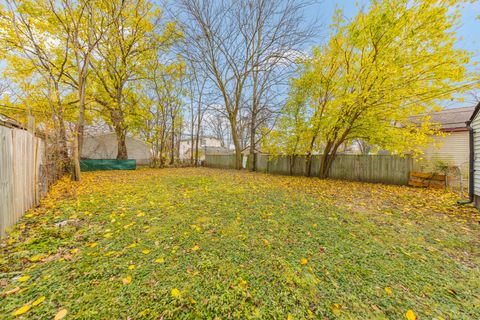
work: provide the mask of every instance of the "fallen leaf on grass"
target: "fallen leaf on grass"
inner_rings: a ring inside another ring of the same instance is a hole
[[[46,298],[45,296],[42,296],[40,297],[34,301],[32,302],[32,306],[36,306],[42,303]]]
[[[181,293],[179,289],[175,288],[174,287],[171,291],[171,295],[173,298],[177,298],[181,296]]]
[[[26,275],[24,276],[23,276],[19,278],[18,277],[18,282],[23,282],[27,281],[30,277],[31,276]]]
[[[406,319],[411,320],[416,320],[417,318],[415,314],[412,310],[408,310],[405,314]]]
[[[145,254],[145,255],[150,253],[151,251],[147,249],[141,251],[143,252],[141,253]]]
[[[132,278],[129,274],[127,277],[123,278],[122,279],[123,284],[130,284],[132,280]]]
[[[60,320],[65,318],[65,317],[68,313],[69,312],[65,309],[62,309],[58,311],[54,318],[54,320]]]
[[[2,296],[5,296],[16,293],[20,291],[20,287],[14,287],[16,288],[6,291],[2,292],[0,295],[0,296],[4,297]]]
[[[12,315],[14,316],[18,316],[24,314],[30,310],[31,309],[31,305],[30,304],[26,304],[24,305],[18,309],[13,312]]]
[[[331,306],[331,310],[333,314],[338,316],[339,314],[340,316],[341,310],[341,305],[339,304],[334,304]]]
[[[157,258],[157,260],[156,258],[154,262],[157,263],[164,263],[165,262],[164,258]]]
[[[391,295],[393,294],[393,290],[389,287],[385,287],[384,289],[387,295]]]
[[[30,256],[29,261],[34,262],[36,262],[40,260],[45,256],[43,255],[35,255],[31,257]]]
[[[305,258],[303,258],[300,260],[300,264],[302,265],[306,265],[308,262],[309,261]]]

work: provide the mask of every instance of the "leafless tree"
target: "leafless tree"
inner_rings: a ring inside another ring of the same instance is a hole
[[[236,156],[236,169],[242,168],[242,138],[238,122],[246,116],[241,110],[245,105],[245,101],[250,101],[249,113],[250,125],[250,150],[253,155],[255,151],[258,128],[263,125],[265,119],[258,119],[263,109],[268,107],[267,99],[269,90],[282,83],[284,85],[289,73],[285,70],[291,70],[292,60],[312,34],[312,28],[303,26],[303,10],[309,4],[304,1],[286,0],[281,2],[273,0],[180,0],[179,5],[187,42],[191,48],[190,53],[193,60],[202,64],[203,70],[220,93],[225,115],[228,119]]]

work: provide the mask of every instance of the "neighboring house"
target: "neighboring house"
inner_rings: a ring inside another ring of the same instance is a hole
[[[480,103],[478,103],[473,112],[467,124],[469,131],[469,144],[470,148],[469,157],[469,167],[470,171],[469,180],[469,195],[470,201],[474,201],[476,207],[480,209]]]
[[[441,164],[459,168],[465,175],[468,171],[469,155],[469,132],[466,123],[470,118],[475,108],[473,107],[466,107],[462,108],[457,108],[447,109],[437,112],[432,112],[430,121],[441,125],[440,129],[446,136],[434,136],[434,142],[424,149],[424,154],[421,160],[417,160],[414,166],[416,170],[423,171],[431,171],[436,169],[435,167]]]
[[[102,133],[104,134],[86,135],[84,138],[81,157],[83,159],[116,159],[118,149],[117,146],[117,139],[115,133]],[[148,144],[136,138],[130,137],[126,137],[126,143],[128,159],[135,159],[138,165],[142,165],[149,164],[151,160],[151,152]]]
[[[210,136],[199,136],[199,159],[203,161],[205,157],[205,153],[210,154],[217,153],[225,153],[229,151],[228,149],[223,147],[220,139]],[[191,137],[186,136],[180,141],[179,154],[179,158],[182,160],[187,160],[191,158],[191,153],[195,151],[195,146],[196,142],[194,137],[193,146],[192,145]]]

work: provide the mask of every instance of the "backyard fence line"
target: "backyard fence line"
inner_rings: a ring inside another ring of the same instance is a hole
[[[47,183],[44,170],[45,156],[45,141],[32,133],[23,129],[7,127],[0,125],[0,237],[4,237],[6,230],[18,221],[25,212],[32,207],[38,205],[41,198],[47,191]]]
[[[402,157],[394,155],[347,155],[341,154],[335,156],[327,177],[334,179],[401,185],[407,185],[413,165],[413,161],[411,157]],[[307,174],[305,156],[278,156],[272,157],[265,154],[256,154],[256,171],[273,174],[301,176]],[[207,167],[229,169],[235,168],[235,154],[221,155],[207,155],[204,164]],[[310,176],[314,177],[319,175],[321,156],[313,155],[311,161],[311,167]],[[247,160],[243,162],[245,168],[249,168],[250,156],[244,156]]]

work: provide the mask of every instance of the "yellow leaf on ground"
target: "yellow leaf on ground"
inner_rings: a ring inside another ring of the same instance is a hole
[[[45,256],[41,255],[36,255],[32,256],[29,260],[32,262],[36,262],[43,258]]]
[[[17,316],[24,314],[30,310],[31,306],[28,304],[23,305],[21,308],[20,308],[16,310],[12,313],[12,315]]]
[[[174,298],[180,297],[181,295],[181,293],[179,289],[175,288],[174,287],[171,291],[171,296]]]
[[[393,294],[393,290],[389,287],[385,287],[384,289],[387,295],[391,295]]]
[[[32,306],[36,306],[42,303],[46,298],[45,296],[42,296],[40,297],[33,302],[32,301]]]
[[[303,258],[300,260],[300,264],[302,265],[306,265],[308,262],[309,261],[305,258]]]
[[[239,283],[240,287],[244,288],[245,290],[248,286],[248,284],[246,280],[242,279],[241,279]]]
[[[153,262],[158,263],[164,263],[165,261],[163,257],[159,258],[158,258]]]
[[[68,312],[66,309],[62,309],[58,311],[54,318],[54,320],[59,320],[64,319]]]
[[[147,249],[145,249],[141,251],[143,252],[141,253],[145,254],[149,254],[151,251]]]
[[[19,282],[23,282],[27,281],[30,277],[31,276],[26,275],[24,276],[23,276],[19,278],[18,279]]]
[[[199,245],[195,245],[190,249],[193,251],[198,251],[200,249]]]
[[[331,310],[334,315],[339,315],[341,311],[341,305],[339,304],[334,304],[331,306]]]
[[[131,270],[135,269],[135,265],[130,265],[129,264],[128,269]]]
[[[417,318],[415,314],[412,310],[408,310],[405,314],[406,319],[411,320],[416,320]]]
[[[127,277],[123,278],[122,279],[123,284],[130,284],[132,280],[132,278],[129,274]]]
[[[137,246],[137,243],[133,243],[128,246],[126,247],[129,248],[133,248]]]

